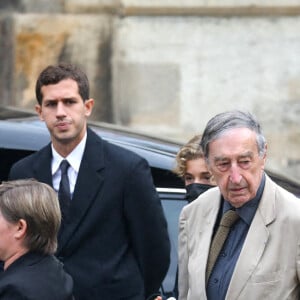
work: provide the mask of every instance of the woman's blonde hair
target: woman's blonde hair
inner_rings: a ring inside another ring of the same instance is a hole
[[[24,241],[24,246],[31,251],[35,251],[47,254],[53,254],[57,248],[57,236],[61,220],[61,214],[58,200],[56,192],[48,185],[32,179],[28,179],[24,180],[19,180],[3,182],[0,186],[0,210],[3,217],[10,223],[15,224],[21,219],[25,220],[27,225],[26,235]]]
[[[176,166],[173,171],[176,174],[180,177],[183,178],[186,173],[187,165],[187,161],[194,160],[200,158],[204,158],[204,155],[202,150],[200,146],[201,136],[202,135],[196,135],[188,141],[179,151],[176,156]]]

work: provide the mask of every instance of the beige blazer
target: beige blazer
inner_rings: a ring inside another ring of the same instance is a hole
[[[234,271],[226,296],[226,300],[268,300],[300,299],[300,199],[283,189],[266,176],[265,188],[260,203],[249,230]],[[180,216],[179,227],[179,280],[178,284],[179,290],[179,300],[207,300],[205,286],[205,272],[209,248],[215,222],[220,204],[221,196],[218,188],[213,188],[198,197],[195,201],[183,208]]]

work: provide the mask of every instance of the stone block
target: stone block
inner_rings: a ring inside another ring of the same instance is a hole
[[[106,121],[111,121],[110,90],[111,18],[107,16],[97,15],[29,14],[13,14],[1,21],[2,34],[2,50],[0,53],[7,58],[3,60],[4,67],[1,73],[1,79],[9,86],[1,88],[1,98],[4,103],[8,102],[19,107],[29,108],[33,108],[35,103],[35,84],[37,76],[43,68],[50,64],[55,64],[61,61],[71,62],[80,65],[85,70],[89,77],[91,85],[91,97],[95,98],[96,103],[94,115],[98,118],[106,117]],[[6,54],[9,47],[10,49],[9,55]]]
[[[64,5],[64,1],[62,0],[50,0],[52,1],[46,0],[1,0],[0,3],[0,10],[3,12],[17,12],[32,13],[36,12],[43,13],[56,13],[63,12]]]
[[[248,110],[256,115],[261,123],[269,143],[269,162],[273,169],[279,169],[285,173],[292,172],[291,164],[300,160],[300,140],[294,137],[300,136],[299,104],[300,100],[300,65],[298,61],[300,50],[300,42],[298,30],[300,26],[300,17],[213,18],[185,17],[134,17],[121,18],[115,27],[113,61],[113,96],[115,109],[127,108],[129,112],[124,113],[123,118],[118,114],[120,122],[139,129],[162,134],[169,137],[175,134],[184,141],[196,133],[201,133],[209,119],[218,112],[234,109]],[[156,86],[168,86],[170,97],[165,98],[169,100],[168,113],[173,119],[163,118],[163,106],[157,106],[157,112],[152,112],[153,116],[160,116],[168,126],[168,134],[165,126],[145,112],[141,113],[137,124],[138,107],[146,107],[151,99],[163,99],[167,93],[163,92],[161,97]],[[298,172],[290,175],[300,178]],[[117,108],[121,101],[123,108]],[[143,104],[141,99],[147,99]],[[179,105],[173,106],[173,101]],[[147,86],[142,82],[148,82]]]
[[[68,13],[91,13],[93,14],[98,13],[96,14],[103,13],[113,13],[113,14],[117,12],[120,6],[120,1],[118,0],[91,0],[87,1],[77,0],[66,0],[64,1],[65,5],[65,11]]]
[[[139,127],[143,128],[147,127],[147,130],[153,133],[162,132],[164,127],[172,128],[176,128],[177,124],[177,117],[179,113],[180,105],[178,96],[179,80],[179,70],[176,64],[156,64],[130,63],[124,64],[116,65],[114,71],[114,82],[113,86],[114,102],[114,116],[117,123],[137,128]]]
[[[120,14],[124,16],[143,15],[164,16],[170,16],[174,15],[181,16],[218,16],[222,17],[227,16],[249,16],[262,15],[266,16],[275,15],[300,15],[300,5],[298,0],[242,0],[244,1],[236,0],[211,0],[209,1],[203,0],[128,0],[120,0]]]
[[[123,16],[145,15],[160,16],[192,16],[248,16],[263,15],[267,16],[278,15],[300,15],[300,5],[298,0],[246,0],[242,1],[238,0],[213,0],[209,1],[203,0],[121,0],[91,0],[87,1],[77,0],[65,0],[65,11],[69,13],[101,13],[105,12]]]

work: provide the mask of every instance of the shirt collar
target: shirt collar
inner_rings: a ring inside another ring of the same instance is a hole
[[[264,189],[265,183],[265,174],[263,174],[261,182],[258,189],[255,197],[247,202],[241,207],[236,209],[237,212],[241,218],[245,222],[250,226],[251,223],[256,211]],[[228,201],[224,200],[223,210],[223,214],[227,211],[231,209],[234,209],[230,203]]]
[[[53,158],[52,159],[52,175],[56,173],[58,171],[60,164],[63,159],[66,159],[69,163],[72,168],[73,168],[78,174],[80,165],[86,144],[87,134],[86,132],[85,134],[81,141],[80,142],[66,158],[62,157],[54,148],[52,143],[51,145]]]

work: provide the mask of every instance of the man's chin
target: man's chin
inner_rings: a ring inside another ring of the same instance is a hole
[[[60,133],[55,135],[55,139],[61,144],[68,144],[74,139],[73,135],[72,134],[71,136],[69,132],[60,132]]]
[[[250,200],[249,196],[243,195],[230,195],[229,200],[228,200],[233,207],[237,208],[242,206],[247,202]]]

